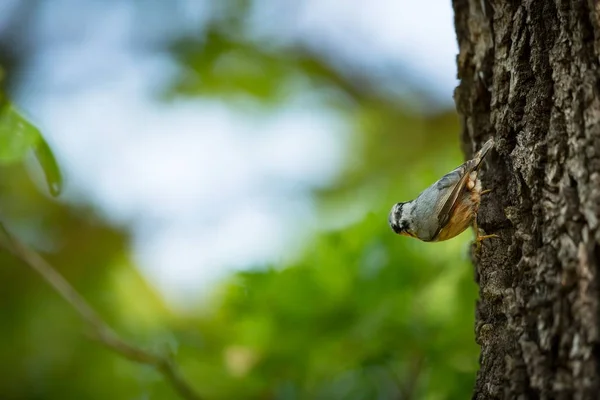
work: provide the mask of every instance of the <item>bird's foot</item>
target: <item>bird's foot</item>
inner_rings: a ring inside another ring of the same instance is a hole
[[[480,235],[478,234],[475,240],[476,242],[480,242],[486,239],[495,238],[500,238],[500,236],[496,234],[482,235]]]

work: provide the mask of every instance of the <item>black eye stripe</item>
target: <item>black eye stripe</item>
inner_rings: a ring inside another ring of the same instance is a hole
[[[407,222],[405,221],[401,221],[401,223],[399,227],[400,232],[401,231],[405,231],[405,232],[407,231],[409,227]]]

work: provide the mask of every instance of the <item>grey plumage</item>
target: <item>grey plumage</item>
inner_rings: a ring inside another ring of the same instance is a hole
[[[400,234],[405,233],[425,241],[436,241],[440,232],[451,220],[457,202],[464,201],[469,201],[466,195],[466,187],[470,174],[477,171],[484,157],[493,146],[494,142],[491,138],[486,142],[475,156],[444,176],[426,189],[414,200],[403,203],[398,203],[393,206],[388,218],[390,226],[395,232]],[[480,190],[480,187],[472,189]]]

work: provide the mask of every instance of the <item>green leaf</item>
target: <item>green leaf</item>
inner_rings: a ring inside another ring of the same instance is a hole
[[[56,196],[60,194],[62,187],[62,178],[61,173],[55,158],[48,144],[43,137],[38,129],[24,118],[20,114],[11,104],[7,103],[1,108],[0,115],[0,164],[10,164],[23,161],[26,155],[32,150],[44,173],[48,188],[52,195]]]

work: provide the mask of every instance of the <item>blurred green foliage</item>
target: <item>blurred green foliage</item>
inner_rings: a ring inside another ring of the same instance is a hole
[[[390,157],[386,168],[376,162],[362,163],[360,168],[349,172],[355,183],[351,185],[346,182],[328,191],[323,202],[324,210],[337,209],[342,211],[353,201],[352,196],[368,196],[369,213],[340,229],[322,232],[314,238],[301,258],[291,265],[262,268],[235,275],[219,294],[211,313],[203,316],[198,331],[204,356],[185,361],[203,369],[195,378],[209,398],[338,399],[456,399],[469,397],[475,376],[477,351],[473,331],[476,290],[467,256],[470,237],[466,234],[453,241],[429,244],[395,236],[387,225],[387,214],[394,201],[410,198],[460,158],[456,151],[448,151],[453,123],[438,131],[430,131],[430,124],[436,126],[436,119],[426,122],[406,116],[404,129],[415,134],[429,132],[430,144],[419,154],[410,157],[416,146],[399,146],[395,157]],[[363,160],[386,155],[387,142],[394,142],[395,134],[390,133],[387,138],[370,135],[365,136]],[[403,185],[403,177],[415,181],[410,185]]]
[[[121,229],[109,226],[88,208],[62,204],[36,191],[21,164],[3,163],[0,184],[2,220],[19,236],[44,252],[46,258],[92,303],[113,327],[127,338],[154,350],[169,345],[184,373],[205,399],[348,399],[462,399],[470,397],[478,360],[473,330],[476,289],[468,256],[470,232],[448,242],[430,244],[394,235],[387,224],[387,215],[393,203],[408,199],[461,162],[456,116],[450,111],[427,116],[412,112],[409,101],[382,96],[369,82],[341,72],[319,56],[302,49],[272,49],[242,38],[244,34],[230,26],[240,18],[221,18],[201,40],[184,39],[172,46],[173,55],[187,66],[190,74],[175,83],[170,96],[246,96],[270,108],[294,94],[287,89],[300,80],[302,90],[329,90],[330,106],[343,115],[355,129],[349,135],[352,145],[347,168],[335,184],[314,194],[323,220],[343,221],[316,233],[301,255],[288,265],[259,266],[232,276],[216,289],[209,302],[185,314],[169,308],[139,274],[128,256],[128,237]],[[0,399],[176,399],[176,395],[155,370],[130,363],[87,339],[75,313],[33,273],[5,250],[0,250],[1,329],[0,356],[4,370],[0,378]],[[22,158],[24,143],[7,145],[15,133],[38,131],[11,110],[0,117],[0,157],[4,160]],[[349,209],[363,210],[346,219]]]

